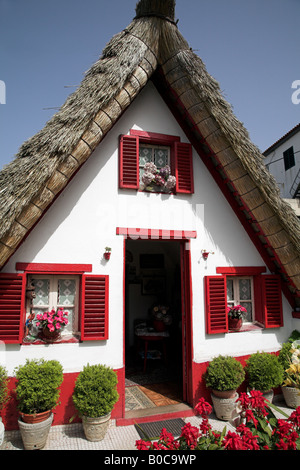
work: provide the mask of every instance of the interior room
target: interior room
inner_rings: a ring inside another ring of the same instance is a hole
[[[125,304],[125,338],[126,402],[127,410],[157,406],[165,406],[180,403],[182,399],[182,323],[180,249],[180,242],[171,240],[126,240]]]

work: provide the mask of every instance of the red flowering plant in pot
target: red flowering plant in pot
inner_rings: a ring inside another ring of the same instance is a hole
[[[69,322],[67,317],[69,313],[62,308],[58,308],[57,310],[53,309],[49,311],[36,315],[37,321],[36,325],[41,329],[42,335],[44,340],[49,341],[54,341],[60,338],[60,335],[63,329]]]
[[[230,330],[238,330],[242,327],[243,319],[247,312],[246,308],[241,305],[235,305],[237,306],[232,305],[234,306],[228,306],[227,309],[228,321],[228,325]]]

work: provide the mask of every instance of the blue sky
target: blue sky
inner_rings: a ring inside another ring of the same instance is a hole
[[[5,101],[0,97],[0,168],[11,161],[22,143],[40,130],[57,110],[80,83],[85,73],[98,58],[111,37],[125,28],[133,20],[137,0],[23,0],[0,0],[0,79],[6,86]],[[176,0],[176,17],[179,21],[178,27],[190,46],[205,63],[208,71],[219,83],[224,96],[232,106],[236,116],[245,125],[253,142],[263,151],[300,122],[300,104],[293,104],[291,95],[298,90],[292,89],[293,82],[300,79],[299,55],[300,33],[299,23],[300,13],[300,0]]]

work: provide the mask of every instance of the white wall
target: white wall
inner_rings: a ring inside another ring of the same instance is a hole
[[[262,260],[197,154],[193,154],[195,189],[194,195],[178,195],[154,194],[118,189],[118,136],[129,132],[131,128],[180,136],[182,141],[188,142],[186,137],[154,88],[150,83],[142,92],[110,132],[30,234],[5,267],[4,272],[15,272],[15,262],[48,263],[89,263],[93,265],[93,274],[108,274],[110,278],[109,309],[109,339],[104,342],[85,342],[81,344],[39,345],[6,345],[4,352],[9,372],[27,358],[57,358],[63,365],[65,372],[79,371],[87,363],[103,363],[115,368],[123,367],[123,236],[116,236],[116,227],[132,227],[189,230],[197,230],[197,239],[191,241],[192,257],[194,358],[199,363],[219,353],[242,355],[264,348],[277,351],[280,342],[285,340],[293,328],[289,307],[285,301],[285,329],[213,336],[205,336],[203,276],[216,274],[216,266],[263,266]],[[208,261],[204,262],[201,256],[201,249],[213,250],[215,255],[210,255]],[[104,246],[110,246],[112,250],[110,261],[103,261]]]

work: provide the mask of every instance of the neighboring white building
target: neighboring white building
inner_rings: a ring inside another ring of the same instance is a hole
[[[267,149],[263,154],[265,158],[264,161],[267,168],[277,181],[280,191],[281,197],[285,199],[300,199],[300,123],[292,129]],[[297,208],[299,207],[299,203],[293,202],[293,207]]]

